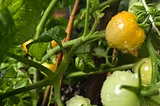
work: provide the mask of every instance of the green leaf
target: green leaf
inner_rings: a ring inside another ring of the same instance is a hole
[[[131,4],[128,10],[130,12],[134,14],[138,14],[139,12],[146,13],[145,9],[142,3],[143,2],[136,2],[132,4]]]
[[[17,80],[16,84],[15,82],[15,87],[16,89],[19,88],[26,86],[28,79],[29,78],[24,77],[19,80]]]
[[[49,42],[53,40],[61,42],[59,41],[63,40],[66,36],[66,31],[65,33],[64,29],[61,28],[57,26],[53,28],[52,27],[49,31],[42,33],[42,34],[37,40],[33,41],[30,45],[34,43],[47,42]]]
[[[75,63],[76,68],[84,72],[90,72],[94,71],[95,65],[95,64],[92,58],[89,54],[85,54],[81,55],[77,57],[76,56]]]
[[[3,77],[8,78],[16,78],[17,77],[17,73],[13,68],[9,68],[5,74],[5,76]]]
[[[92,54],[100,58],[102,57],[106,57],[105,50],[103,48],[97,47],[94,49],[94,52],[96,53]]]
[[[12,14],[16,13],[22,6],[24,4],[25,0],[2,0],[1,4],[3,7],[7,7]]]
[[[53,40],[57,41],[58,44],[62,44],[59,42],[64,39],[66,36],[66,32],[61,28],[57,26],[53,28],[52,27],[49,31],[42,33],[42,34],[39,38],[28,45],[27,46],[30,56],[31,55],[37,59],[37,60],[41,60],[47,49],[49,43],[45,43],[48,42],[49,42]]]
[[[4,54],[9,50],[9,46],[11,45],[14,40],[15,34],[15,25],[11,15],[8,9],[6,8],[0,8],[0,63],[2,62]]]
[[[1,69],[0,72],[0,80],[3,78],[16,78],[17,76],[17,72],[12,68],[8,68],[6,69]]]
[[[100,4],[99,0],[90,0],[91,8],[92,6],[91,11],[94,11],[92,12],[96,11],[98,9],[99,9]]]
[[[1,69],[0,72],[0,82],[1,80],[4,76],[7,71],[7,69]]]
[[[118,11],[125,11],[123,10],[127,11],[128,10],[129,0],[121,0],[119,6]]]
[[[32,43],[27,46],[27,47],[30,55],[34,57],[38,60],[41,60],[47,49],[49,43]]]
[[[119,55],[118,60],[119,60],[117,64],[120,65],[132,63],[137,62],[139,59],[133,55],[132,55],[129,53],[121,53],[123,54]]]
[[[45,1],[35,0],[27,0],[27,2],[26,0],[22,6],[21,4],[21,8],[18,10],[16,12],[13,16],[13,18],[15,22],[17,30],[15,44],[21,44],[30,39],[31,39],[34,34],[38,23],[41,18],[43,12],[45,8],[43,6],[45,5],[43,5]],[[47,6],[46,4],[45,6]]]

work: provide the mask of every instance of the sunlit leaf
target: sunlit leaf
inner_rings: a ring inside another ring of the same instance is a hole
[[[47,49],[49,43],[34,43],[30,45],[29,44],[29,49],[28,50],[30,55],[31,55],[37,59],[37,60],[41,60],[41,59],[45,53]]]

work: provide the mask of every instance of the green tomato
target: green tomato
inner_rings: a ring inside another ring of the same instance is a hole
[[[139,97],[135,94],[137,93],[133,92],[130,90],[123,88],[120,87],[123,85],[137,87],[138,87],[138,77],[137,75],[130,72],[122,71],[115,71],[112,75],[107,78],[103,84],[101,91],[101,101],[103,105],[104,106],[140,106],[140,104]]]
[[[152,73],[152,69],[151,60],[150,58],[145,58],[141,60],[140,60],[135,67],[135,72],[139,72],[138,71],[140,67],[141,78],[142,82],[142,85],[146,86],[147,85],[151,84]]]
[[[77,95],[71,98],[71,99],[66,102],[66,106],[91,106],[90,101],[88,98],[83,98],[85,97]]]

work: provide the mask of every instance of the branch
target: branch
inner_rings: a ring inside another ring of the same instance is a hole
[[[21,56],[19,56],[9,52],[6,53],[6,54],[11,57],[25,64],[29,65],[38,69],[45,73],[48,77],[54,75],[54,73],[52,72],[50,72],[52,71],[42,65],[33,61],[30,60]]]
[[[93,34],[93,36],[85,37],[83,40],[84,43],[88,41],[90,41],[94,39],[100,39],[105,37],[105,32],[104,31],[100,31],[100,32]],[[41,62],[43,63],[44,62],[49,58],[55,54],[56,53],[62,50],[61,49],[59,46],[57,46],[47,52],[47,54],[43,57]],[[78,40],[82,38],[83,37],[79,37],[79,38],[72,40],[71,40],[67,42],[63,43],[63,47],[66,48],[70,47],[71,46],[77,42]]]
[[[46,78],[46,79],[40,81],[34,84],[20,88],[7,92],[3,94],[0,94],[0,101],[4,100],[4,99],[17,94],[28,91],[34,89],[41,87],[43,87],[49,85],[50,81]]]
[[[51,12],[53,8],[58,0],[52,0],[47,8],[44,13],[38,25],[37,24],[36,33],[34,36],[34,39],[37,39],[41,33],[43,29],[45,23],[47,19],[47,18]]]
[[[85,20],[84,31],[83,35],[84,37],[88,34],[89,24],[89,13],[90,15],[89,10],[89,6],[90,8],[89,3],[90,0],[86,0],[86,11]]]
[[[129,64],[115,67],[111,68],[107,68],[107,69],[101,71],[101,70],[96,71],[87,73],[81,71],[77,72],[73,72],[70,74],[66,76],[66,78],[75,77],[82,76],[86,76],[96,74],[100,74],[108,72],[113,72],[117,70],[127,70],[132,68],[137,64],[135,63],[131,63],[133,64]]]

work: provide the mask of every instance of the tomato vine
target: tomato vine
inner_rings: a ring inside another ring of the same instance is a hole
[[[66,0],[45,0],[47,1],[40,0],[36,1],[28,0],[0,0],[0,105],[8,106],[17,105],[30,105],[37,106],[42,98],[39,92],[44,92],[48,85],[49,93],[44,100],[48,106],[53,103],[59,106],[64,106],[64,100],[62,100],[61,88],[65,83],[70,84],[80,78],[86,79],[90,76],[99,74],[100,75],[108,73],[107,77],[102,86],[101,98],[101,102],[103,106],[114,105],[129,105],[123,101],[127,101],[133,102],[132,105],[137,106],[154,104],[147,101],[148,99],[155,102],[159,105],[160,104],[155,97],[160,97],[159,90],[160,86],[159,79],[160,78],[159,69],[160,58],[159,53],[159,38],[160,34],[159,27],[160,15],[159,2],[156,0],[126,0],[106,0],[86,0],[84,5],[84,1],[74,0],[64,1]],[[147,64],[139,62],[143,58],[151,58],[151,74],[149,74],[149,82],[151,78],[151,83],[143,84],[143,72],[142,67]],[[67,106],[71,106],[74,105],[73,101],[78,101],[78,97],[80,100],[80,105],[88,104],[86,106],[91,106],[92,101],[87,98],[77,95],[66,102]],[[56,19],[54,11],[62,10],[65,16]],[[114,8],[115,5],[119,6],[116,13],[110,10]],[[106,29],[99,29],[102,23],[105,24]],[[48,68],[43,64],[52,64],[53,68]],[[72,7],[75,2],[75,8],[71,11]],[[28,44],[24,43],[29,40],[32,41]],[[113,13],[114,15],[107,16],[106,13],[108,14]],[[67,20],[67,14],[71,18]],[[138,71],[134,71],[136,67]],[[54,47],[52,43],[55,43]],[[57,55],[59,52],[60,56]],[[109,96],[113,99],[108,98]]]

